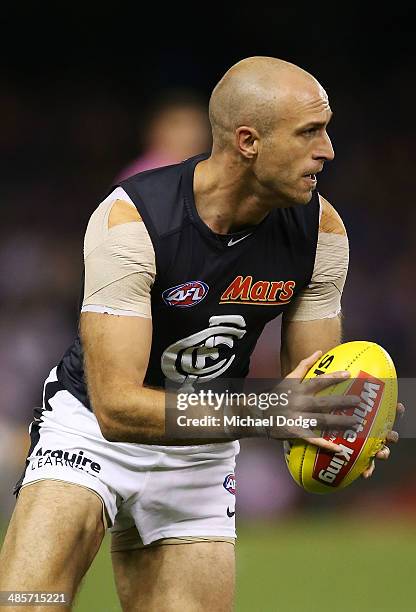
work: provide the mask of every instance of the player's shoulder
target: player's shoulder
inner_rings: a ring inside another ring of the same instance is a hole
[[[137,226],[138,230],[144,223],[131,223],[143,221],[136,207],[124,190],[117,188],[110,193],[97,207],[90,216],[85,232],[84,239],[84,250],[87,254],[116,232],[117,237],[122,236],[124,232],[123,227],[130,228]],[[129,229],[127,234],[131,235],[131,229]]]
[[[105,232],[114,227],[133,222],[138,222],[142,220],[137,208],[126,192],[122,188],[117,187],[108,194],[97,206],[90,216],[88,224],[87,230],[93,227]]]
[[[346,229],[341,217],[338,212],[330,202],[319,193],[319,198],[321,211],[319,230],[320,232],[333,234],[346,235]]]
[[[142,219],[134,204],[123,199],[116,199],[112,204],[110,210],[108,218],[108,230],[115,226],[133,222],[138,222],[142,221]]]

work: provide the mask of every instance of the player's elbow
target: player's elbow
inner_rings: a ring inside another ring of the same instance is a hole
[[[100,424],[100,429],[103,437],[106,441],[111,442],[122,442],[123,440],[120,435],[120,431],[115,427],[107,425],[104,425]]]
[[[102,435],[106,441],[113,442],[121,442],[125,441],[123,435],[124,427],[120,416],[115,408],[116,403],[109,400],[109,393],[106,400],[103,394],[91,398],[91,403]]]
[[[94,404],[94,412],[97,419],[100,430],[102,435],[106,441],[112,442],[116,442],[120,441],[118,438],[120,434],[119,428],[113,417],[111,417],[106,409],[101,405]]]
[[[98,421],[102,436],[106,441],[111,442],[130,442],[131,440],[129,435],[130,433],[122,424],[113,419],[106,419],[101,417]],[[137,438],[134,440],[138,443],[142,442],[145,438],[144,432],[136,431]]]
[[[152,443],[156,439],[160,439],[164,434],[164,430],[159,432],[160,426],[150,418],[145,416],[145,410],[140,410],[140,404],[135,406],[135,412],[130,412],[128,405],[118,406],[115,409],[115,404],[96,402],[93,406],[102,435],[107,442],[130,442],[146,444]]]
[[[104,429],[106,430],[101,430],[103,436],[106,441],[111,442],[124,442],[125,440],[116,430],[110,429]]]
[[[118,423],[113,421],[105,422],[100,421],[99,424],[102,435],[106,441],[116,443],[123,443],[150,444],[154,444],[156,440],[159,440],[163,438],[163,433],[156,431],[154,428],[142,426],[135,426],[134,428],[126,426],[122,423]]]

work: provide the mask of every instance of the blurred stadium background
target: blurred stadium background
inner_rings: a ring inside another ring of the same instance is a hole
[[[205,110],[211,88],[231,64],[248,55],[274,55],[297,63],[314,74],[328,90],[334,117],[329,130],[337,156],[321,176],[319,190],[337,207],[347,226],[351,248],[350,272],[344,295],[345,340],[364,339],[378,342],[391,353],[401,377],[413,377],[416,339],[415,313],[416,209],[414,203],[414,54],[411,47],[415,20],[402,8],[366,15],[361,8],[339,9],[337,17],[310,7],[272,5],[251,7],[228,5],[194,17],[194,23],[186,26],[173,7],[165,9],[163,22],[145,9],[137,22],[111,7],[76,6],[65,2],[41,14],[38,4],[3,11],[0,96],[2,177],[0,242],[0,525],[4,531],[14,503],[10,488],[22,470],[28,442],[27,430],[34,406],[40,402],[42,381],[64,351],[75,333],[82,261],[82,238],[89,216],[117,176],[139,167],[168,163],[208,148]],[[414,439],[403,439],[387,464],[379,465],[373,478],[328,498],[306,495],[289,479],[278,442],[243,441],[237,473],[239,487],[238,518],[239,525],[237,607],[238,612],[273,612],[290,606],[291,610],[414,611],[414,569],[416,493]],[[84,582],[75,610],[101,612],[119,610],[112,582],[107,540]],[[279,369],[279,324],[272,323],[258,345],[250,373],[255,377],[274,377]]]

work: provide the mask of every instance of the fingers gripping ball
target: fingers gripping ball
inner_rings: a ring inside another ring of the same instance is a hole
[[[334,492],[351,484],[369,466],[372,459],[383,446],[386,440],[387,432],[392,429],[396,414],[398,390],[397,377],[392,359],[382,347],[374,343],[365,341],[355,341],[339,345],[322,356],[306,374],[305,380],[323,374],[347,369],[352,374],[349,379],[320,391],[317,395],[358,395],[361,400],[358,406],[342,410],[345,414],[356,416],[358,422],[353,428],[342,432],[323,432],[321,436],[341,446],[341,450],[335,454],[319,448],[300,439],[286,441],[284,446],[286,463],[292,476],[299,485],[309,492],[324,494]]]

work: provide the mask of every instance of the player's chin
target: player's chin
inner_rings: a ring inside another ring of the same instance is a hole
[[[308,204],[311,200],[313,192],[314,189],[308,189],[310,190],[306,190],[299,192],[297,192],[295,197],[294,198],[294,203],[298,205],[304,205]]]
[[[290,206],[299,205],[305,205],[309,203],[312,198],[313,192],[316,188],[316,182],[312,184],[312,181],[302,178],[301,183],[300,181],[294,182],[287,188],[286,193],[286,198],[291,201]]]

